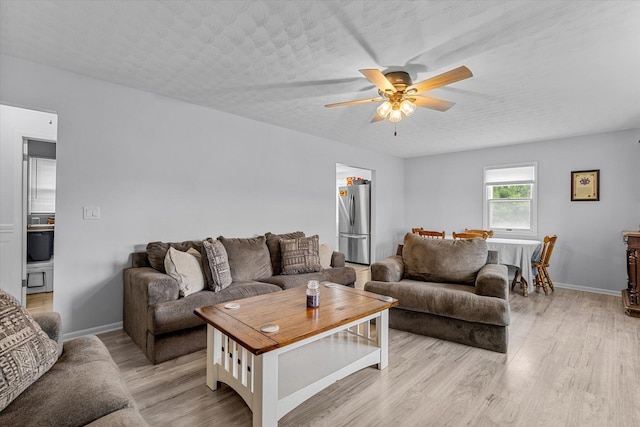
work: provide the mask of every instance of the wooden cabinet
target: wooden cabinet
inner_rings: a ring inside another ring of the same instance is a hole
[[[636,232],[624,232],[623,237],[627,247],[627,266],[628,280],[627,289],[622,290],[622,298],[625,309],[625,313],[631,316],[640,317],[640,306],[638,296],[638,284],[640,281],[640,231]]]

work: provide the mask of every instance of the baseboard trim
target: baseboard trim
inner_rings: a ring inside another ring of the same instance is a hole
[[[118,330],[123,328],[123,322],[117,322],[115,323],[109,324],[83,330],[67,333],[63,335],[63,341],[68,341],[72,339],[84,336],[90,335],[94,335],[113,331]]]
[[[568,289],[587,292],[608,295],[621,297],[621,290],[611,290],[598,288],[588,287],[577,285],[562,283],[554,282],[555,287]]]

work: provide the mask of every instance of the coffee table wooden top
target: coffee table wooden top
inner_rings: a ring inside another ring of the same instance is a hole
[[[236,341],[252,353],[258,355],[293,343],[314,335],[330,330],[353,321],[385,310],[398,304],[398,300],[387,301],[381,300],[380,295],[340,285],[329,287],[320,285],[320,306],[316,308],[306,308],[306,287],[300,287],[234,301],[241,307],[234,309],[224,308],[228,302],[196,309],[195,314]],[[272,333],[262,332],[259,328],[268,324],[275,324],[279,326],[279,331]]]

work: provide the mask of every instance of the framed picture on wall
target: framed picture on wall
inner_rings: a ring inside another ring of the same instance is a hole
[[[600,188],[600,170],[588,170],[584,171],[571,171],[571,201],[599,201],[600,195],[599,186]]]

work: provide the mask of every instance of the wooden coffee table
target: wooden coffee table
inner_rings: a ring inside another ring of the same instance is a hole
[[[368,366],[377,365],[377,369],[384,369],[388,362],[388,309],[398,304],[396,299],[387,300],[380,295],[331,283],[320,285],[320,307],[313,309],[306,307],[305,286],[234,301],[239,308],[225,308],[226,303],[196,309],[195,313],[207,322],[207,359],[206,382],[209,389],[216,390],[218,381],[226,383],[240,395],[252,411],[254,426],[277,426],[277,421],[307,399],[338,380]],[[260,330],[266,324],[277,324],[280,330],[271,333]],[[375,332],[369,327],[375,318]]]

